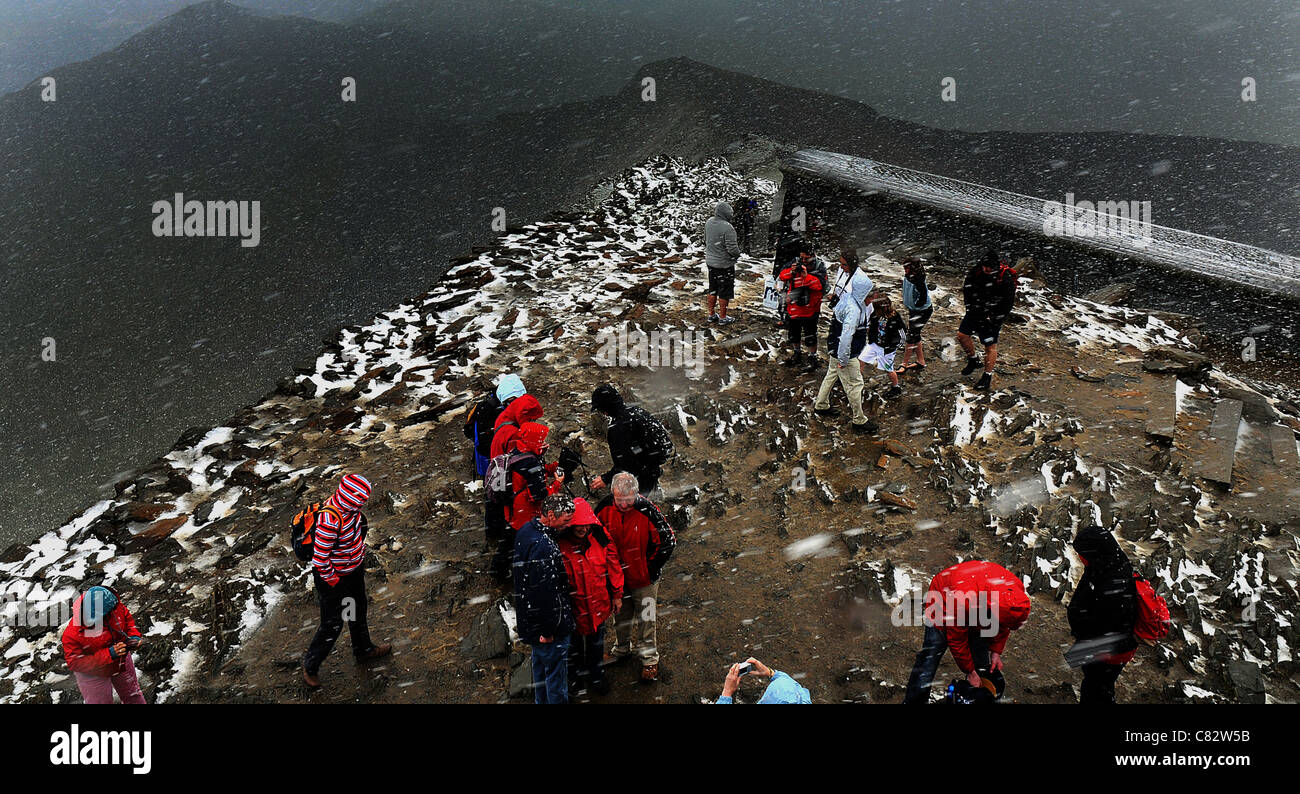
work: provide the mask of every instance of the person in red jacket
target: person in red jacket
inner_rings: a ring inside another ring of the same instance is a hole
[[[511,400],[496,420],[491,447],[491,458],[506,453],[509,449],[509,444],[523,424],[536,421],[543,416],[543,409],[538,400],[530,394],[525,394]]]
[[[611,656],[614,661],[622,661],[637,652],[642,662],[642,681],[658,680],[660,659],[657,647],[656,622],[658,579],[675,546],[675,533],[661,512],[650,500],[640,495],[637,477],[621,471],[612,478],[611,493],[597,506],[597,516],[616,546],[624,577],[624,598],[615,617],[615,641]]]
[[[817,324],[821,306],[826,274],[825,265],[806,247],[791,266],[781,271],[777,278],[786,285],[785,303],[787,315],[786,326],[792,353],[782,364],[793,367],[804,364],[803,347],[808,348],[808,360],[804,368],[808,373],[817,369]]]
[[[557,538],[571,589],[571,596],[577,636],[571,641],[568,663],[570,685],[580,691],[587,682],[597,693],[606,694],[609,690],[603,667],[605,623],[623,599],[624,577],[617,549],[585,499],[576,497],[573,521]]]
[[[87,704],[112,704],[115,689],[123,704],[142,704],[146,702],[140,687],[131,655],[143,642],[132,615],[115,591],[103,586],[95,586],[87,590],[74,604],[73,615],[62,636],[64,658]]]
[[[945,651],[950,649],[954,660],[972,686],[981,687],[983,678],[989,678],[1000,697],[1004,687],[1002,656],[1010,632],[1023,626],[1030,612],[1030,600],[1019,577],[1005,568],[992,562],[971,560],[946,568],[932,579],[925,600],[924,617],[925,631],[923,647],[916,657],[904,698],[904,704],[924,704],[928,702],[932,682]]]
[[[490,458],[501,456],[513,450],[512,442],[523,425],[540,419],[543,414],[543,408],[535,397],[525,392],[516,396],[506,393],[505,408],[496,420],[490,447]],[[500,581],[509,582],[511,575],[510,566],[513,555],[514,532],[524,521],[511,528],[504,509],[497,505],[485,504],[485,534],[490,544],[495,541],[497,548],[491,564],[491,570]],[[522,389],[522,383],[515,388]]]
[[[563,487],[565,475],[556,462],[544,463],[543,457],[550,446],[546,441],[550,429],[544,425],[533,422],[524,422],[510,441],[510,451],[524,454],[510,466],[512,498],[506,509],[507,521],[515,533],[526,523],[539,515],[540,505],[547,495],[558,493]]]

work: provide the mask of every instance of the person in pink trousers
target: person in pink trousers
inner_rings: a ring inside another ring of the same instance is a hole
[[[142,704],[146,702],[139,684],[131,654],[141,645],[142,639],[132,616],[115,591],[103,586],[95,586],[86,591],[75,603],[72,618],[61,636],[65,660],[74,675],[86,704],[112,704],[114,689],[123,704]]]

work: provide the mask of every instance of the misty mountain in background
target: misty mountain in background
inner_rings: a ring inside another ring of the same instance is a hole
[[[1289,0],[1239,0],[1228,7],[1211,0],[1102,0],[1087,4],[1030,0],[973,0],[964,3],[839,0],[482,0],[240,0],[240,5],[260,12],[421,32],[467,56],[515,63],[519,84],[513,94],[501,90],[472,104],[496,113],[591,97],[614,90],[644,62],[677,55],[780,82],[865,101],[891,117],[949,129],[1076,132],[1102,130],[1226,138],[1298,145],[1300,124],[1300,8]],[[0,0],[0,92],[19,88],[54,67],[97,55],[185,4],[185,0]],[[940,80],[956,79],[957,102],[941,101]],[[1257,102],[1242,102],[1242,79],[1256,80]],[[459,38],[478,42],[472,50],[457,45]]]
[[[0,365],[13,376],[0,410],[0,529],[7,539],[51,529],[119,472],[150,458],[190,425],[212,425],[271,386],[336,327],[368,317],[422,290],[444,271],[448,260],[489,239],[493,207],[503,207],[510,223],[523,223],[582,196],[593,184],[659,152],[697,157],[722,151],[747,136],[847,152],[1034,195],[1152,199],[1155,222],[1296,253],[1297,150],[1262,143],[1120,134],[957,133],[888,118],[862,103],[721,70],[679,57],[643,65],[614,95],[487,118],[495,102],[532,104],[564,93],[551,72],[522,73],[513,52],[576,49],[570,71],[625,57],[589,36],[537,36],[538,27],[513,40],[475,29],[472,9],[454,36],[418,24],[418,3],[393,6],[353,25],[257,14],[216,0],[185,9],[95,59],[58,68],[59,101],[42,103],[36,85],[0,98],[0,236]],[[190,199],[262,201],[261,245],[245,249],[233,238],[155,238],[150,205],[178,192]],[[359,102],[340,102],[341,77],[356,77]],[[657,80],[658,101],[642,102],[640,76]],[[45,337],[57,339],[58,362],[39,360]]]
[[[19,89],[54,68],[93,57],[114,47],[150,25],[194,2],[190,0],[0,0],[0,93]],[[266,13],[294,15],[329,21],[342,21],[366,12],[379,5],[383,0],[244,0],[243,6]]]

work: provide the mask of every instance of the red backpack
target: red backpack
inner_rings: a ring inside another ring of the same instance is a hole
[[[1139,575],[1134,573],[1138,598],[1138,612],[1133,631],[1134,636],[1141,641],[1150,645],[1167,636],[1171,625],[1171,618],[1166,600],[1155,593],[1150,583]]]

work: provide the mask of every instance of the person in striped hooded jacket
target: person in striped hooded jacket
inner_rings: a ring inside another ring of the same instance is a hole
[[[363,564],[366,551],[365,538],[368,523],[360,511],[369,499],[371,486],[367,478],[354,474],[346,474],[317,517],[312,565],[314,585],[321,614],[321,624],[303,658],[303,679],[309,688],[320,688],[319,669],[340,636],[344,623],[348,623],[354,657],[360,663],[387,656],[392,650],[392,644],[375,645],[371,640],[368,629]]]

